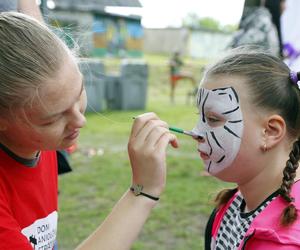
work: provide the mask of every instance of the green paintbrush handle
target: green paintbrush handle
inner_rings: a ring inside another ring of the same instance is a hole
[[[177,128],[173,127],[169,127],[169,130],[172,131],[180,133],[184,133],[184,130],[182,129]]]

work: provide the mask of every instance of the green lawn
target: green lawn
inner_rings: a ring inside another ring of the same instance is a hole
[[[170,104],[169,97],[167,58],[162,56],[149,55],[144,58],[149,64],[149,81],[147,105],[146,111],[106,112],[99,114],[87,114],[88,124],[82,131],[79,143],[79,148],[71,157],[73,172],[59,177],[59,212],[58,241],[60,250],[72,250],[95,229],[107,215],[113,206],[130,184],[130,168],[127,153],[127,142],[132,122],[132,117],[144,112],[153,111],[170,124],[186,129],[192,129],[197,119],[197,111],[194,105],[186,102],[186,94],[191,88],[190,83],[185,81],[180,83],[176,92],[176,104]],[[202,164],[196,149],[196,143],[189,137],[179,134],[180,149],[169,148],[167,157],[168,171],[167,187],[161,198],[161,200],[151,215],[138,239],[132,249],[137,250],[169,250],[203,249],[203,233],[207,219],[212,207],[212,201],[215,193],[226,185],[211,177],[202,176]],[[201,76],[201,68],[204,62],[186,59],[187,65],[186,70],[192,71],[199,82]],[[107,65],[115,70],[117,61],[107,61]]]

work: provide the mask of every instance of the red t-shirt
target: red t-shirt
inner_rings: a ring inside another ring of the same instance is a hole
[[[49,151],[41,152],[40,157],[37,163],[34,167],[25,166],[6,154],[1,148],[0,151],[0,249],[11,250],[33,250],[31,249],[49,250],[53,248],[56,239],[57,223],[57,160],[55,151]]]

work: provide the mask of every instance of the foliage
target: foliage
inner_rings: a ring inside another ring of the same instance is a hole
[[[212,30],[220,30],[221,28],[221,24],[216,20],[210,17],[206,17],[199,19],[199,26],[205,28]]]
[[[184,18],[183,22],[183,26],[186,27],[195,29],[202,28],[200,29],[205,29],[213,31],[219,31],[232,32],[236,30],[237,29],[237,25],[230,24],[224,25],[223,25],[217,20],[211,17],[205,17],[201,18],[195,13],[190,13]]]

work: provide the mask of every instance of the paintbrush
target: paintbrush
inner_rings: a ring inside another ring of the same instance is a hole
[[[175,132],[187,135],[194,137],[192,138],[202,139],[204,138],[203,135],[198,135],[192,132],[193,131],[188,131],[178,128],[172,126],[168,128],[170,129],[168,130]]]
[[[202,139],[205,137],[201,134],[202,135],[198,135],[192,132],[193,131],[188,131],[178,128],[171,126],[169,128],[170,132],[171,131],[187,135],[197,139]],[[135,119],[135,117],[132,118]]]

